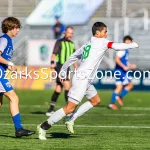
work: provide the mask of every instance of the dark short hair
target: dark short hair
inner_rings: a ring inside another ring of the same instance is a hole
[[[95,22],[92,28],[92,34],[95,35],[97,30],[100,31],[104,29],[104,27],[108,27],[102,22]]]
[[[21,28],[21,24],[19,20],[17,18],[11,17],[9,17],[3,20],[1,25],[2,31],[3,33],[7,33],[8,31],[13,29],[16,28]]]
[[[72,26],[67,26],[65,30],[65,31],[69,28],[73,30],[74,30],[74,27]]]
[[[124,35],[123,42],[125,42],[127,40],[133,41],[133,38],[129,35],[125,36]]]

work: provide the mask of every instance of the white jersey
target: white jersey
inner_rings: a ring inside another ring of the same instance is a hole
[[[92,37],[90,41],[88,43],[84,45],[74,53],[70,56],[70,57],[61,68],[61,72],[65,71],[66,72],[68,67],[73,64],[73,63],[79,59],[81,59],[81,61],[80,65],[77,70],[78,77],[84,78],[88,78],[91,82],[93,80],[95,76],[101,62],[103,58],[105,53],[106,53],[109,48],[112,48],[118,50],[118,49],[123,50],[129,48],[135,48],[139,46],[135,43],[128,44],[122,43],[114,43],[109,41],[108,39],[104,38],[100,38]]]

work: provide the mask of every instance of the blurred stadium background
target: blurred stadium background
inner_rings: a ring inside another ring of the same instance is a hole
[[[150,13],[150,0],[0,0],[0,22],[8,16],[13,16],[19,18],[22,24],[22,28],[18,36],[13,39],[15,49],[12,61],[18,66],[18,70],[24,70],[27,65],[28,69],[33,71],[38,70],[39,72],[42,67],[48,68],[47,72],[50,72],[50,56],[52,52],[55,41],[53,34],[52,27],[55,22],[55,16],[60,14],[62,23],[66,25],[73,25],[75,32],[73,40],[77,49],[91,37],[91,27],[95,21],[102,21],[107,24],[109,30],[108,34],[108,38],[115,42],[121,42],[124,35],[130,34],[140,45],[140,49],[131,50],[130,53],[129,62],[137,64],[137,69],[141,71],[146,70],[150,70],[150,49],[149,45],[150,41],[150,21],[149,17]],[[10,118],[9,109],[9,104],[5,99],[4,101],[5,105],[0,109],[0,142],[1,144],[0,149],[36,150],[47,149],[90,149],[134,150],[150,149],[149,135],[150,123],[149,92],[132,92],[124,98],[125,106],[117,111],[113,111],[106,108],[109,102],[111,95],[111,91],[107,90],[114,88],[114,80],[104,79],[100,80],[96,80],[95,85],[97,89],[108,89],[99,91],[102,101],[101,105],[90,111],[85,115],[77,120],[75,128],[77,134],[73,135],[69,135],[62,124],[62,122],[50,130],[49,137],[50,139],[44,142],[37,141],[37,134],[29,139],[27,138],[18,139],[14,138],[14,129]],[[20,110],[23,117],[23,125],[34,130],[35,130],[37,125],[46,119],[45,114],[49,105],[49,103],[53,90],[49,90],[54,86],[47,80],[34,80],[28,79],[26,82],[19,80],[10,80],[20,99]],[[113,70],[114,66],[114,61],[115,51],[110,50],[105,57],[100,67],[101,70]],[[135,90],[150,90],[150,80],[141,78],[142,79],[134,79]],[[65,103],[64,96],[60,95],[56,108],[62,107]],[[45,50],[42,51],[43,46]]]
[[[14,46],[15,50],[13,58],[13,62],[17,65],[22,66],[26,65],[30,67],[37,66],[49,66],[50,59],[50,55],[52,51],[55,42],[53,34],[52,27],[55,23],[55,16],[60,14],[60,20],[66,25],[73,25],[75,29],[75,33],[73,39],[77,48],[86,42],[91,36],[91,28],[92,24],[96,21],[102,21],[107,24],[109,30],[108,35],[109,39],[115,42],[121,42],[124,35],[129,35],[133,36],[134,40],[140,43],[140,48],[137,50],[130,51],[129,61],[137,65],[138,70],[143,70],[150,69],[150,53],[149,49],[150,33],[149,15],[150,11],[150,0],[97,0],[99,1],[91,0],[85,0],[81,1],[77,0],[72,1],[68,0],[55,0],[57,1],[49,0],[0,0],[0,21],[2,21],[5,17],[9,16],[13,16],[19,18],[22,24],[22,28],[18,36],[14,40]],[[110,50],[105,57],[100,67],[100,68],[105,70],[114,68],[114,60],[115,52],[112,50]],[[47,58],[44,60],[39,60],[41,59],[39,55],[34,56],[34,53],[40,53],[40,47],[43,45],[48,48]],[[46,86],[42,84],[44,88],[48,88],[52,86],[46,82]],[[136,80],[135,83],[137,84],[141,82]],[[71,16],[67,16],[70,12]],[[75,19],[77,15],[78,19]],[[33,88],[32,85],[29,87]],[[19,84],[14,84],[15,86]]]

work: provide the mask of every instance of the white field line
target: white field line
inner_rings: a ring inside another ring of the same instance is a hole
[[[106,126],[92,125],[94,126],[90,125],[75,125],[76,128],[119,128],[134,129],[150,129],[150,126]],[[23,124],[23,126],[37,126],[37,124]],[[0,126],[13,126],[13,124],[0,124]],[[65,125],[54,125],[57,127],[65,127]]]
[[[146,111],[150,111],[150,107],[122,107],[121,110],[133,110]],[[20,108],[45,108],[49,107],[49,105],[19,105]],[[96,107],[94,108],[101,109],[107,109],[107,107]],[[8,108],[10,106],[8,105],[3,105],[2,107]]]
[[[146,111],[150,111],[150,107],[123,107],[120,109],[125,110],[133,110]]]
[[[117,117],[131,117],[129,116],[133,117],[146,116],[150,116],[150,114],[108,114],[94,113],[95,114],[91,113],[93,114],[86,114],[83,116],[90,116],[88,115],[92,116],[90,115],[95,116],[107,116],[114,117],[112,116]],[[27,116],[31,117],[29,116],[34,117],[42,117],[46,115],[42,114],[30,114],[26,113],[28,114],[22,113],[20,114],[23,116]],[[8,113],[0,113],[0,116],[12,116]]]

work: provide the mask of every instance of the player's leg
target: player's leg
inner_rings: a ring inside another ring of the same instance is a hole
[[[85,95],[90,101],[88,101],[81,105],[77,111],[73,113],[73,115],[71,116],[69,121],[65,122],[67,128],[69,132],[73,134],[74,132],[73,128],[74,122],[77,118],[81,116],[85,113],[90,109],[94,107],[95,106],[96,106],[100,103],[100,99],[99,95],[98,95],[96,90],[93,85],[89,84]]]
[[[67,71],[67,79],[63,82],[63,86],[65,91],[64,92],[66,103],[68,99],[68,93],[71,87],[71,84],[69,74],[69,68]]]
[[[42,140],[46,140],[46,131],[50,128],[56,123],[59,121],[68,114],[73,113],[76,108],[78,104],[73,102],[70,100],[68,100],[67,104],[62,108],[53,113],[49,119],[41,124],[42,125],[38,125],[37,129],[39,133],[39,139]]]
[[[74,122],[77,118],[81,116],[90,109],[94,107],[95,106],[97,106],[100,102],[100,98],[98,94],[95,95],[95,96],[91,98],[91,99],[80,106],[78,110],[74,113],[73,114],[70,119],[69,121],[70,121]]]
[[[122,90],[123,86],[122,82],[116,82],[116,88],[113,92],[112,95],[109,106],[108,107],[114,110],[118,110],[118,108],[115,104],[117,98],[119,94]]]
[[[63,86],[61,82],[60,81],[59,76],[58,76],[61,69],[62,65],[57,64],[56,68],[55,66],[55,71],[57,72],[56,85],[56,87],[51,99],[51,103],[49,108],[46,114],[46,116],[50,117],[54,112],[55,106],[56,103],[59,96],[62,91]]]
[[[38,125],[37,130],[38,128],[39,138],[39,139],[44,140],[46,140],[46,131],[50,128],[51,128],[52,125],[56,123],[68,114],[73,113],[76,108],[79,103],[79,101],[80,103],[85,94],[86,88],[83,87],[87,87],[88,82],[83,80],[81,82],[80,80],[76,80],[76,78],[73,78],[72,81],[72,86],[70,90],[69,89],[68,97],[68,101],[66,105],[62,108],[53,113],[49,119],[41,124],[42,125]],[[80,88],[83,89],[81,92]],[[82,84],[79,84],[80,83]]]
[[[130,79],[129,80],[126,76],[123,82],[124,88],[123,89],[117,98],[118,103],[122,106],[123,106],[122,98],[127,95],[129,91],[133,88],[133,84]]]
[[[16,94],[13,89],[9,91],[4,93],[4,94],[10,102],[10,112],[12,116],[12,120],[13,120],[16,131],[15,135],[17,136],[15,137],[28,136],[36,133],[33,131],[23,129],[21,118],[21,116],[19,112],[19,99],[17,95]]]
[[[123,89],[119,96],[121,99],[128,94],[128,92],[132,90],[133,88],[133,83],[131,82],[129,82]]]
[[[0,94],[0,109],[2,107],[3,103],[3,96],[4,95]]]
[[[64,80],[63,86],[65,91],[64,92],[66,103],[68,99],[68,93],[71,87],[71,83],[70,80],[66,80],[65,82]]]
[[[51,99],[51,103],[49,108],[46,114],[46,116],[50,116],[49,117],[53,114],[51,113],[54,113],[55,106],[58,98],[60,94],[62,91],[62,84],[61,83],[57,81],[56,86],[56,88],[53,94]]]

